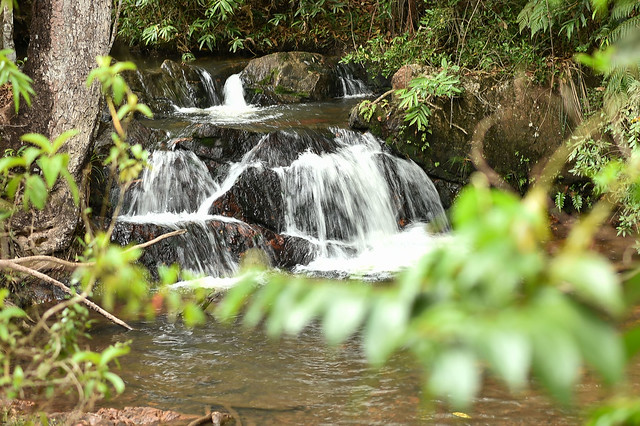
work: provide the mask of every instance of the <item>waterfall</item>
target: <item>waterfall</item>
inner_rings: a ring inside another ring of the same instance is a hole
[[[371,96],[373,93],[366,85],[363,81],[353,76],[352,72],[347,67],[340,63],[336,69],[336,75],[341,88],[343,97],[347,98],[352,97],[360,97]]]
[[[324,256],[336,254],[336,247],[349,247],[348,253],[365,251],[382,239],[399,232],[398,213],[398,198],[412,186],[421,187],[422,191],[416,191],[403,212],[410,221],[431,220],[438,216],[445,216],[433,184],[415,164],[399,160],[382,151],[380,143],[370,134],[362,135],[352,131],[335,129],[339,149],[334,153],[317,154],[305,152],[289,166],[278,169],[285,195],[285,221],[288,234],[315,238],[320,247],[320,254]]]
[[[248,105],[247,104],[244,98],[244,90],[241,79],[239,74],[232,74],[226,81],[224,85],[223,91],[224,97],[224,104],[225,106],[240,110],[246,109]]]
[[[200,78],[201,83],[204,89],[208,99],[208,106],[220,105],[221,101],[216,87],[212,75],[206,69],[199,67],[194,67]]]
[[[195,212],[205,199],[219,188],[212,178],[206,166],[193,152],[181,150],[172,151],[158,150],[152,153],[149,160],[150,167],[144,170],[141,178],[137,185],[130,190],[125,208],[126,216],[139,216],[152,213],[184,213]]]

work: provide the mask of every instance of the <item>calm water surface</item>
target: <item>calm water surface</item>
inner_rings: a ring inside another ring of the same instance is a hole
[[[421,389],[420,370],[409,354],[396,354],[383,369],[375,370],[367,365],[356,338],[337,348],[327,348],[318,329],[310,328],[297,338],[270,339],[261,330],[248,330],[242,327],[222,325],[212,321],[204,327],[191,330],[161,318],[151,322],[134,322],[135,332],[121,333],[110,325],[99,326],[94,332],[94,341],[106,343],[132,339],[132,352],[123,359],[120,374],[127,386],[125,393],[106,405],[117,407],[144,405],[198,415],[209,409],[234,410],[245,424],[366,424],[370,425],[457,424],[484,425],[532,424],[571,425],[580,423],[580,412],[560,409],[539,393],[529,392],[513,397],[499,384],[487,378],[482,394],[468,412],[472,419],[458,418],[442,405],[424,396]],[[576,388],[580,400],[591,404],[602,398],[602,392],[596,384],[588,382]]]

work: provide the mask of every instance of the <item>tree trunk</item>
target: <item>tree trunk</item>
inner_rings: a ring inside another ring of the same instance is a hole
[[[4,6],[3,14],[2,27],[2,49],[11,49],[13,52],[6,56],[12,61],[15,62],[16,58],[14,42],[13,37],[13,9],[8,7],[9,6]]]
[[[100,92],[98,86],[86,87],[86,79],[89,73],[96,65],[96,56],[108,54],[111,25],[112,0],[34,0],[27,65],[25,71],[33,80],[36,93],[32,107],[26,110],[21,119],[29,132],[39,132],[52,139],[69,129],[77,129],[79,134],[67,142],[63,148],[70,156],[69,171],[78,183],[91,146],[93,132],[99,112]],[[68,248],[79,220],[79,208],[74,204],[66,183],[61,182],[56,185],[44,210],[33,214],[15,215],[12,224],[21,251],[25,253],[48,254]]]

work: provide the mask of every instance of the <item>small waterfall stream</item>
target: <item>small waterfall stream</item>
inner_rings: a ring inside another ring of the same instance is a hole
[[[194,273],[215,277],[228,277],[235,274],[243,251],[254,247],[263,250],[272,260],[272,265],[303,273],[336,276],[369,275],[370,280],[388,278],[422,253],[435,238],[426,231],[425,224],[445,216],[434,186],[424,172],[411,162],[394,156],[385,150],[384,143],[370,134],[332,127],[325,130],[293,130],[257,133],[239,161],[206,159],[219,151],[214,147],[203,147],[210,154],[197,153],[176,142],[165,143],[171,150],[155,150],[150,157],[151,168],[144,171],[139,182],[127,194],[117,238],[124,243],[144,232],[155,235],[163,230],[186,228],[189,233],[174,238],[164,247],[151,252],[152,260],[146,260],[153,266],[174,261]],[[220,116],[251,122],[253,114],[263,121],[271,119],[260,115],[261,109],[246,103],[241,78],[233,73],[224,83],[222,103],[204,108],[176,107],[176,112],[184,117],[200,117],[205,113],[215,123]],[[207,90],[216,90],[211,75],[200,69],[199,73]],[[217,95],[209,94],[209,101],[217,102]],[[241,132],[237,143],[243,144]],[[219,175],[214,181],[213,171]],[[393,255],[387,250],[394,247]]]

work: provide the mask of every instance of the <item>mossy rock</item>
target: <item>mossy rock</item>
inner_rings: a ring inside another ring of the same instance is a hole
[[[331,82],[335,75],[335,60],[331,59],[319,54],[306,52],[279,52],[251,60],[242,72],[241,76],[247,96],[249,102],[261,104],[285,104],[312,101],[322,101],[337,95],[331,91],[333,86]]]

